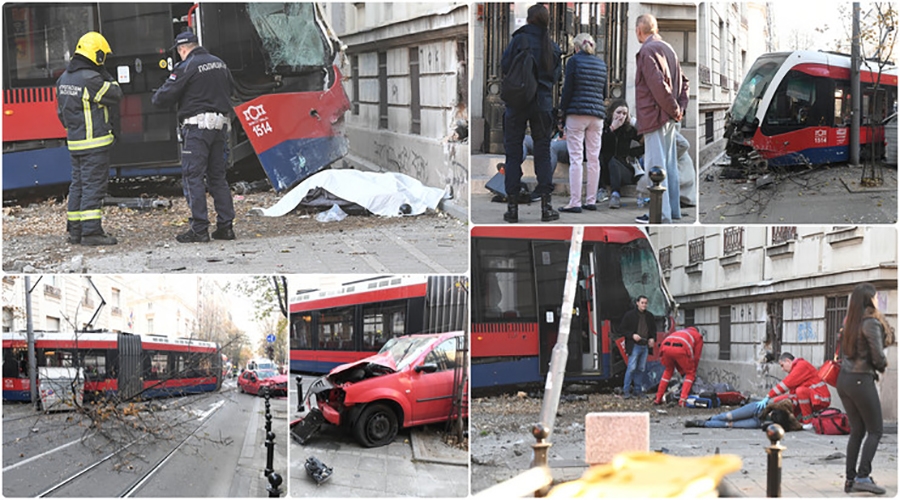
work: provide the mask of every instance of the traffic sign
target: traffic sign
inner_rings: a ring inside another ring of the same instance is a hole
[[[268,343],[274,343],[276,339],[276,337],[274,334],[271,334],[267,335],[266,339]]]

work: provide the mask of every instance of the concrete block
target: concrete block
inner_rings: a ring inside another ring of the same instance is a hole
[[[585,460],[590,465],[605,464],[610,462],[614,456],[626,451],[649,451],[650,436],[649,413],[643,412],[627,412],[625,413],[588,413],[585,418],[585,443],[586,449]]]

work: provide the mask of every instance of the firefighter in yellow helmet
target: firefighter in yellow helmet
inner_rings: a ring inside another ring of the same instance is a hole
[[[107,41],[99,32],[88,32],[79,39],[75,52],[65,71],[57,81],[58,116],[67,133],[67,145],[71,156],[72,174],[68,200],[67,227],[69,243],[92,246],[117,244],[117,240],[103,231],[101,220],[101,203],[107,192],[111,148],[115,139],[111,120],[118,111],[117,105],[123,96],[122,90],[103,65],[112,51]]]

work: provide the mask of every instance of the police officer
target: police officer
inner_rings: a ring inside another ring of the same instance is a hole
[[[231,101],[232,81],[230,73],[224,62],[199,45],[197,36],[188,30],[177,35],[172,50],[176,50],[182,61],[175,66],[174,70],[162,87],[158,89],[152,98],[153,105],[165,107],[178,103],[177,116],[181,126],[183,188],[186,200],[191,210],[190,229],[176,236],[177,241],[183,243],[210,242],[206,194],[207,188],[213,199],[216,212],[216,227],[211,238],[223,240],[232,240],[236,238],[232,227],[235,213],[230,191],[226,179],[226,147]]]
[[[116,245],[117,239],[103,232],[101,217],[101,203],[107,192],[111,148],[115,139],[110,117],[116,113],[118,109],[109,110],[121,100],[123,93],[115,79],[107,72],[103,65],[111,49],[107,41],[99,32],[88,32],[79,39],[75,52],[66,69],[57,81],[58,116],[67,133],[67,145],[70,153],[72,168],[72,176],[67,207],[67,227],[69,243],[92,246],[103,245]]]

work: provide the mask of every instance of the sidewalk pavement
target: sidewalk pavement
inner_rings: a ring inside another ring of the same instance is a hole
[[[268,497],[268,479],[264,477],[263,472],[267,462],[265,404],[263,396],[255,399],[247,429],[247,437],[244,442],[229,494],[233,497]],[[288,460],[287,452],[289,436],[287,430],[287,398],[270,398],[271,428],[276,437],[273,458],[273,470],[281,476],[283,481],[280,487],[281,497],[287,497]]]
[[[649,203],[643,207],[637,207],[635,185],[627,185],[622,188],[621,209],[610,209],[608,200],[597,204],[598,211],[584,211],[580,214],[560,213],[560,218],[552,222],[541,222],[541,205],[539,200],[526,205],[519,205],[519,225],[544,224],[570,225],[577,224],[602,225],[610,224],[617,225],[637,225],[635,218],[649,213]],[[489,178],[487,174],[478,175],[477,172],[495,173],[494,165],[503,159],[498,155],[473,155],[472,160],[472,170],[471,194],[469,206],[472,224],[494,224],[505,225],[503,215],[506,211],[506,203],[491,202],[494,194],[485,188],[485,184]],[[554,209],[564,206],[569,202],[568,171],[560,164],[554,172],[553,182],[555,187],[551,202]],[[695,223],[697,219],[697,207],[682,207],[682,218],[674,223],[681,225]],[[537,185],[534,176],[529,174],[533,169],[530,156],[523,165],[525,173],[522,180],[532,189]]]
[[[756,183],[745,179],[721,179],[721,173],[728,160],[722,156],[701,170],[699,185],[700,222],[707,224],[889,224],[897,222],[897,166],[878,167],[883,179],[883,185],[875,187],[864,187],[860,185],[862,169],[844,164],[821,166],[807,170],[795,169],[781,175],[779,180],[763,188],[757,188]]]
[[[739,455],[743,461],[741,470],[726,476],[723,481],[727,491],[732,495],[759,498],[766,498],[767,472],[767,448],[771,444],[761,429],[728,429],[684,428],[684,417],[673,417],[650,412],[650,450],[686,457],[712,455],[717,453]],[[788,432],[780,443],[786,448],[782,455],[782,496],[800,498],[848,497],[843,490],[846,447],[849,436],[818,435],[811,431]],[[898,493],[898,440],[895,432],[883,435],[874,458],[872,476],[878,484],[887,489],[886,497],[896,497]],[[550,465],[554,479],[559,482],[577,479],[588,469],[583,460],[584,449],[557,443],[551,449]],[[699,412],[696,418],[705,418],[708,414]],[[872,496],[864,493],[855,493],[849,496]]]

